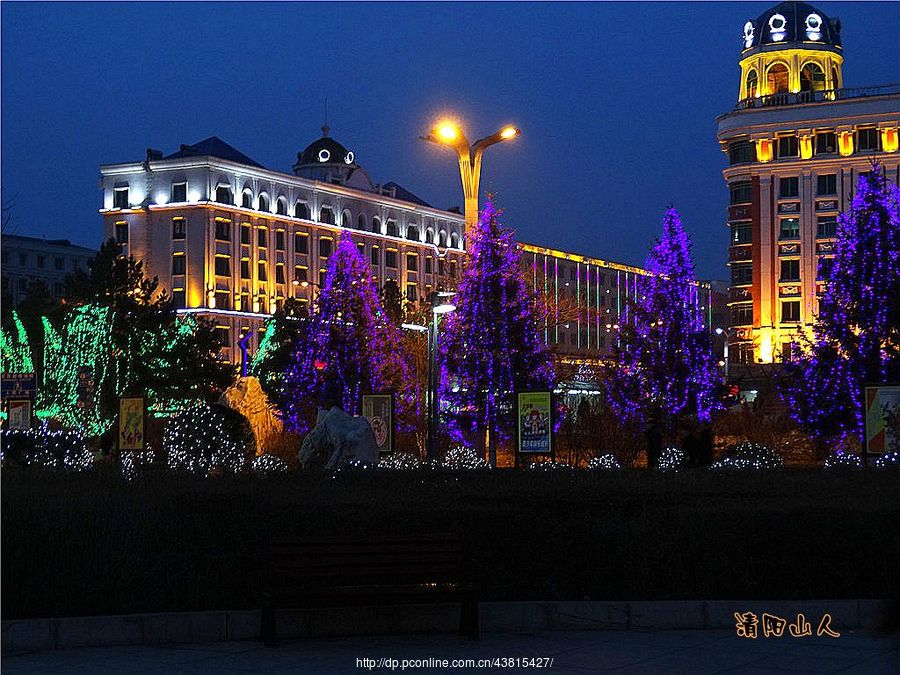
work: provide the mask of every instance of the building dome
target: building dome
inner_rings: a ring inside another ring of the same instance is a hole
[[[742,50],[794,48],[802,48],[806,46],[813,49],[841,49],[840,33],[841,25],[839,19],[831,19],[822,11],[810,4],[803,2],[783,2],[762,13],[758,18],[749,20],[744,24],[742,36]]]
[[[323,135],[297,154],[297,161],[293,168],[294,174],[301,177],[337,184],[341,184],[372,191],[372,183],[367,174],[356,161],[355,154],[329,135],[329,128],[326,124],[322,129]]]
[[[328,134],[328,126],[323,128],[323,136],[309,145],[305,149],[298,153],[298,161],[296,166],[319,166],[325,164],[333,164],[349,166],[358,166],[355,161],[354,153],[333,139]]]

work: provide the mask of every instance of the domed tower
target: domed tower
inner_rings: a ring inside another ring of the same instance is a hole
[[[840,36],[841,25],[839,19],[831,19],[814,6],[803,2],[783,2],[767,10],[757,18],[746,21],[743,30],[743,49],[740,62],[741,78],[738,100],[743,101],[756,98],[805,92],[832,92],[842,87],[842,66],[843,60]],[[834,98],[827,93],[824,98]]]
[[[336,184],[346,185],[359,189],[373,191],[373,184],[367,173],[356,161],[354,153],[330,137],[329,128],[326,124],[322,128],[323,136],[309,145],[297,155],[297,161],[292,167],[294,174],[300,177]]]

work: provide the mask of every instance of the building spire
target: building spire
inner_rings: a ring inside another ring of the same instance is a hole
[[[327,98],[325,98],[324,105],[325,114],[324,119],[324,123],[322,127],[321,127],[324,138],[329,136],[330,128],[328,125],[327,117],[328,113],[327,102]]]

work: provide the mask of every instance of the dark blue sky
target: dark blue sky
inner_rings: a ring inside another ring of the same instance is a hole
[[[484,135],[511,121],[523,129],[520,140],[488,150],[481,188],[495,191],[507,225],[517,228],[519,239],[629,263],[642,263],[667,205],[674,203],[693,237],[699,275],[724,279],[727,238],[723,224],[726,195],[720,172],[725,162],[715,139],[715,116],[732,108],[737,94],[741,25],[775,3],[433,4],[252,4],[238,3],[128,4],[2,3],[2,185],[4,201],[14,199],[14,231],[96,245],[100,242],[98,168],[101,164],[142,159],[147,146],[168,152],[215,134],[269,168],[289,171],[298,150],[319,136],[326,96],[333,136],[352,150],[376,182],[397,181],[441,209],[462,202],[457,170],[450,154],[416,140],[440,111],[452,111],[465,122],[470,137]],[[847,87],[900,81],[900,3],[821,3],[824,13],[842,18]]]

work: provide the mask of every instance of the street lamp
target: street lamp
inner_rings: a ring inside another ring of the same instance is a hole
[[[729,342],[730,334],[729,330],[718,326],[715,330],[716,334],[724,337],[723,344],[723,359],[724,365],[723,372],[725,381],[727,382],[729,375]]]
[[[453,297],[455,292],[434,292],[431,297],[431,308],[432,320],[428,326],[410,323],[401,324],[402,328],[418,332],[427,332],[428,363],[427,372],[426,406],[427,424],[426,457],[429,462],[437,461],[437,443],[438,435],[436,427],[438,414],[437,395],[436,350],[438,336],[439,316],[450,313],[456,310],[456,306],[449,302],[449,298]]]
[[[429,134],[419,137],[423,140],[452,148],[457,153],[465,202],[465,224],[467,233],[478,221],[478,199],[482,157],[486,148],[497,143],[514,139],[521,134],[519,129],[511,125],[507,125],[495,133],[470,144],[465,134],[458,124],[450,120],[439,122]]]

